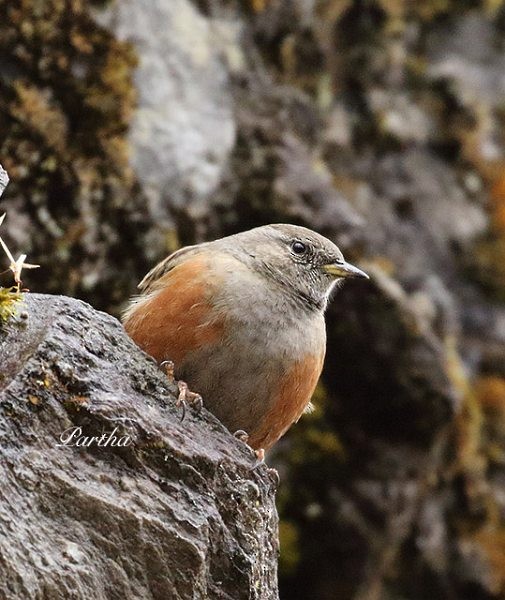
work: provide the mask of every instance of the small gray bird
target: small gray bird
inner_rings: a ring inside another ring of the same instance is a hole
[[[324,314],[332,289],[343,278],[368,276],[358,268],[346,262],[339,248],[328,239],[304,227],[284,224],[264,226],[214,241],[184,248],[174,253],[154,267],[139,284],[141,295],[134,299],[124,315],[124,325],[128,333],[139,346],[159,362],[174,361],[176,376],[202,395],[206,406],[232,431],[243,430],[249,434],[248,442],[254,449],[268,449],[296,422],[308,406],[322,369],[326,345]]]

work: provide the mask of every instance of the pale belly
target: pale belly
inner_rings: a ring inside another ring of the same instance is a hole
[[[254,437],[256,432],[262,431],[261,438],[278,438],[300,415],[308,403],[320,373],[325,349],[325,328],[322,314],[309,314],[290,323],[286,321],[284,314],[279,314],[278,319],[273,319],[270,312],[268,322],[258,317],[245,322],[236,322],[227,328],[222,343],[193,350],[176,367],[175,376],[186,381],[192,390],[202,395],[205,406],[219,418],[231,432],[242,429]],[[279,430],[279,435],[266,433],[270,423],[265,423],[265,417],[272,421],[272,427]],[[276,405],[281,410],[282,414],[277,414]],[[300,376],[299,367],[303,371]]]

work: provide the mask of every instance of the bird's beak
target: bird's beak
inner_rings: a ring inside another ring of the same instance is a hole
[[[322,267],[325,272],[335,277],[346,278],[362,278],[369,279],[369,276],[363,271],[351,264],[346,262],[341,263],[333,263],[327,264]]]

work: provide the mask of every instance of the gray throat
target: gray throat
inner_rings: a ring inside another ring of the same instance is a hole
[[[274,284],[282,289],[287,295],[295,307],[300,308],[306,312],[313,313],[324,312],[325,304],[326,304],[324,298],[317,298],[301,290],[296,289],[281,277],[279,277],[279,273],[267,264],[261,262],[261,268],[255,267],[259,272],[267,275]]]

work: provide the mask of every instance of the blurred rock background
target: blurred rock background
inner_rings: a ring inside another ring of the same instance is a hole
[[[348,258],[371,272],[372,283],[354,283],[340,290],[328,314],[328,351],[325,373],[316,393],[317,412],[300,420],[268,459],[282,472],[278,503],[281,519],[280,587],[282,599],[435,600],[505,598],[505,4],[500,0],[118,0],[3,0],[0,4],[0,160],[12,179],[0,205],[9,215],[1,231],[9,246],[43,267],[28,274],[26,283],[34,291],[74,295],[116,315],[148,267],[177,247],[275,221],[307,225],[336,240]]]

